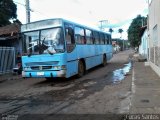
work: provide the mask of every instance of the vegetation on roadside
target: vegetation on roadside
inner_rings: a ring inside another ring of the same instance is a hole
[[[136,18],[135,17],[129,27],[128,32],[128,39],[130,43],[131,46],[134,47],[139,47],[139,46],[141,42],[141,30],[143,26],[147,25],[147,18],[140,15],[139,14]]]
[[[14,4],[13,0],[0,0],[0,27],[1,27],[12,23],[10,22],[11,20],[16,22],[20,20],[17,20],[17,7],[15,3]]]

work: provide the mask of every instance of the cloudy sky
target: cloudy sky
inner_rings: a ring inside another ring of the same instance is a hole
[[[121,28],[125,31],[124,32],[122,37],[126,40],[127,36],[126,32],[131,21],[134,18],[139,14],[141,14],[146,17],[147,11],[147,0],[30,0],[30,7],[32,11],[31,14],[31,21],[35,21],[44,19],[60,17],[65,18],[72,21],[77,22],[81,24],[87,25],[91,27],[96,27],[99,25],[99,21],[104,20],[106,20],[105,24],[106,28],[105,31],[108,31],[108,28],[112,27],[114,30],[113,38],[117,38],[121,36],[117,33],[117,29]],[[15,0],[13,1],[17,4],[18,12],[17,10],[18,18],[22,23],[26,23],[26,18],[25,13],[26,15],[25,8],[25,0]]]

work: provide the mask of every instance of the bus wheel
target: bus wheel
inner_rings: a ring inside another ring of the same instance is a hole
[[[78,63],[78,72],[77,76],[78,78],[82,77],[85,73],[85,68],[83,62],[80,60]]]
[[[102,66],[105,66],[107,64],[107,60],[106,55],[103,55],[103,59]]]

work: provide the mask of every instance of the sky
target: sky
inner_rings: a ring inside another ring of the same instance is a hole
[[[106,26],[105,27],[104,31],[108,31],[109,28],[113,28],[114,31],[112,35],[113,38],[120,38],[120,34],[118,34],[118,29],[121,28],[124,30],[122,37],[123,39],[127,39],[127,30],[133,18],[134,18],[139,14],[146,16],[147,14],[147,0],[30,0],[31,16],[31,22],[39,20],[47,19],[52,18],[64,18],[68,20],[88,26],[94,28],[99,28],[97,27],[101,25],[99,21],[103,20],[103,26]],[[18,19],[24,24],[26,23],[26,19],[25,4],[25,0],[13,0],[17,5],[17,11]]]

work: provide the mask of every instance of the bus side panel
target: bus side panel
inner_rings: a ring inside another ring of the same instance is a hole
[[[89,57],[95,56],[95,46],[93,45],[77,45],[77,55],[78,59]]]
[[[107,48],[107,60],[109,61],[112,57],[113,56],[112,49],[112,45],[108,45]]]
[[[67,78],[77,74],[78,72],[78,61],[69,61],[71,62],[67,62],[67,71],[66,76]]]
[[[99,55],[100,53],[100,45],[95,45],[95,55]]]
[[[86,63],[86,68],[87,70],[98,65],[102,63],[103,57],[102,55],[97,55],[99,56],[95,56],[88,58],[85,59]]]
[[[108,45],[100,45],[102,46],[98,46],[100,47],[100,52],[101,50],[100,54],[107,54],[108,51],[107,46]]]
[[[74,50],[72,52],[68,53],[67,54],[67,62],[66,67],[67,65],[67,71],[66,76],[67,78],[72,76],[78,73],[78,60],[77,55],[78,57],[77,52],[77,45],[76,45]]]

